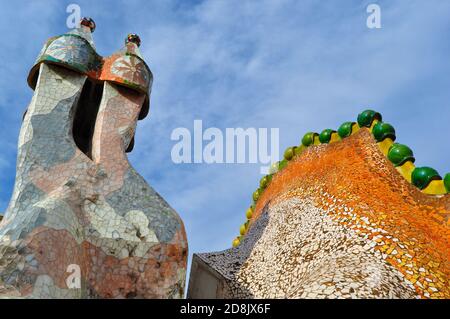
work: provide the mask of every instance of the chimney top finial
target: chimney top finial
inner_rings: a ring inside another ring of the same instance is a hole
[[[131,33],[129,33],[125,41],[125,44],[130,43],[134,43],[139,47],[141,43],[141,39],[140,38],[137,34]]]
[[[89,27],[92,33],[95,31],[96,25],[93,19],[88,17],[83,17],[80,22],[80,25],[84,26]]]

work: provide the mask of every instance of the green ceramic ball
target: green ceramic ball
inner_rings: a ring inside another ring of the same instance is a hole
[[[381,114],[372,110],[366,110],[364,111],[358,115],[357,121],[360,127],[370,127],[372,124],[373,120],[377,119],[378,121],[382,121],[382,117]]]
[[[246,212],[246,217],[247,219],[251,219],[253,214],[253,210],[252,208],[248,208]]]
[[[422,190],[423,189],[427,187],[432,180],[442,180],[442,178],[436,170],[432,168],[428,167],[418,167],[413,170],[411,177],[412,184]]]
[[[325,129],[320,133],[319,138],[320,142],[324,144],[325,143],[329,143],[330,140],[332,135],[335,131],[331,129]]]
[[[309,132],[305,134],[302,139],[302,144],[305,146],[309,146],[313,144],[314,143],[314,139],[318,134],[313,132]]]
[[[284,155],[284,160],[285,158],[288,162],[289,161],[294,157],[295,153],[296,146],[292,146],[294,147],[289,147],[285,150]]]
[[[414,162],[415,160],[412,150],[407,146],[402,144],[394,143],[390,148],[388,152],[388,158],[394,165],[395,166],[399,166],[403,165],[406,161],[409,161]]]
[[[392,141],[395,141],[396,137],[395,130],[392,125],[382,122],[378,122],[378,123],[374,125],[372,132],[373,135],[377,142],[380,142],[387,138],[391,138]]]
[[[344,122],[338,129],[338,134],[341,138],[345,138],[351,135],[352,133],[352,128],[355,123],[353,122]]]
[[[444,178],[444,184],[446,189],[449,194],[450,192],[450,173],[447,173]]]

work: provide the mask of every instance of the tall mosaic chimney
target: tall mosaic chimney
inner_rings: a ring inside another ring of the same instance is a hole
[[[184,293],[188,247],[183,223],[177,214],[168,204],[130,165],[126,153],[133,149],[137,121],[147,117],[153,77],[139,50],[141,40],[134,33],[127,36],[124,48],[108,57],[101,57],[96,51],[92,35],[96,25],[92,19],[83,18],[80,27],[60,36],[50,38],[44,46],[29,74],[28,84],[35,91],[24,117],[18,144],[17,173],[12,197],[0,227],[0,297],[41,298],[182,298]]]

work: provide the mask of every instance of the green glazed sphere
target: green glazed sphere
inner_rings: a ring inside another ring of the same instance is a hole
[[[251,219],[253,214],[253,210],[252,208],[248,208],[246,212],[246,217],[247,219]]]
[[[267,185],[267,180],[265,175],[264,177],[260,179],[260,183],[258,184],[260,184],[260,188],[265,189]]]
[[[284,169],[287,165],[288,161],[284,159],[281,161],[280,160],[279,166],[279,170],[280,170]]]
[[[294,157],[295,153],[296,146],[292,146],[294,147],[290,147],[285,150],[284,155],[284,160],[285,158],[288,162],[289,161]]]
[[[374,119],[379,119],[377,120],[382,121],[382,117],[381,114],[372,110],[366,110],[364,111],[358,115],[357,121],[360,127],[369,127],[371,126]]]
[[[353,122],[344,122],[338,129],[338,135],[342,138],[344,138],[350,136],[352,132],[352,128],[355,123]]]
[[[246,226],[245,225],[241,225],[240,228],[240,235],[245,235],[246,231]]]
[[[271,180],[271,175],[267,175],[262,178],[261,177],[260,183],[260,187],[261,189],[265,189],[268,185]]]
[[[403,165],[406,161],[409,161],[414,162],[415,160],[412,150],[407,146],[402,144],[394,143],[390,148],[388,152],[388,158],[394,165],[395,166],[399,166]]]
[[[236,247],[240,244],[240,240],[238,237],[234,239],[232,243],[232,247]]]
[[[318,135],[317,133],[313,132],[309,132],[305,134],[302,139],[302,144],[305,146],[309,146],[313,144],[314,142],[314,137]]]
[[[261,189],[257,189],[253,194],[253,198],[254,202],[257,202],[261,193],[260,190]]]
[[[329,143],[330,140],[332,135],[335,131],[331,129],[326,129],[322,131],[319,136],[319,139],[321,143]]]
[[[421,190],[427,187],[432,180],[442,180],[442,178],[436,170],[432,168],[428,167],[419,167],[414,169],[411,176],[411,180],[413,184]]]
[[[447,173],[444,178],[444,184],[446,189],[449,194],[450,192],[450,173]]]
[[[391,138],[393,142],[396,139],[395,130],[392,125],[388,124],[389,123],[378,122],[373,128],[372,132],[377,142],[380,142],[387,138]]]

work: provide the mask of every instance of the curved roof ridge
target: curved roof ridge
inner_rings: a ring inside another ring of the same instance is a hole
[[[340,141],[354,134],[361,129],[367,129],[375,140],[380,150],[394,166],[399,173],[410,183],[416,187],[423,193],[432,196],[450,196],[450,173],[446,174],[444,178],[434,169],[430,167],[417,167],[414,165],[415,159],[413,152],[408,146],[396,142],[396,135],[394,127],[388,123],[384,122],[380,113],[369,109],[362,112],[358,116],[356,122],[344,122],[337,130],[329,129],[323,130],[320,134],[315,132],[309,132],[304,135],[299,146],[293,146],[286,149],[282,160],[277,162],[272,165],[268,175],[264,176],[260,181],[258,189],[252,195],[253,202],[246,212],[247,221],[240,227],[240,236],[236,237],[233,242],[233,246],[238,246],[242,238],[247,232],[254,212],[256,203],[275,175],[286,167],[290,161],[298,156],[307,148],[315,145],[335,143]]]

